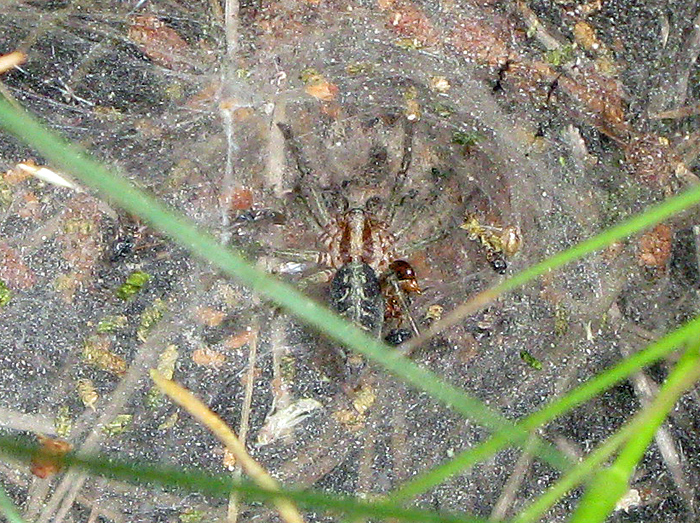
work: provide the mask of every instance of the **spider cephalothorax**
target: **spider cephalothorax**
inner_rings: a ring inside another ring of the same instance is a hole
[[[347,263],[356,262],[366,263],[376,272],[383,273],[394,258],[394,249],[395,239],[388,229],[387,225],[372,215],[371,211],[361,208],[354,208],[342,214],[332,217],[320,237],[320,243],[325,249],[321,256],[320,263],[333,268],[338,269]]]

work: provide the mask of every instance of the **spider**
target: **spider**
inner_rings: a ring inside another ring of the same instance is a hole
[[[402,194],[411,164],[414,123],[408,118],[404,118],[403,153],[400,166],[385,203],[376,195],[353,207],[345,196],[340,196],[339,210],[332,211],[315,185],[310,182],[312,174],[290,126],[279,122],[278,126],[284,137],[288,149],[301,176],[294,191],[310,213],[312,226],[318,231],[318,251],[282,251],[282,256],[300,261],[311,261],[327,269],[321,273],[330,273],[330,305],[342,316],[376,337],[380,337],[384,329],[390,323],[401,325],[404,320],[408,323],[412,334],[419,334],[418,326],[408,310],[410,294],[421,292],[413,266],[401,258],[443,236],[443,231],[434,237],[402,246],[398,240],[412,223],[403,224],[402,230],[392,233],[397,209],[410,195]],[[386,336],[388,342],[405,341],[408,329],[395,329]]]

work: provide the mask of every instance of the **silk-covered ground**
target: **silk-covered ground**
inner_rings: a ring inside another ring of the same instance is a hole
[[[0,55],[21,48],[28,62],[2,76],[4,90],[57,131],[281,277],[299,283],[316,271],[312,263],[291,263],[279,250],[314,248],[317,239],[303,202],[292,196],[301,179],[275,123],[290,123],[314,176],[300,182],[321,188],[331,209],[342,196],[361,206],[369,196],[388,197],[401,163],[405,114],[415,116],[413,159],[401,202],[389,227],[401,245],[438,237],[408,255],[424,293],[413,298],[410,312],[423,329],[438,306],[446,312],[502,278],[489,265],[484,248],[458,227],[471,212],[485,225],[519,227],[524,245],[508,262],[510,274],[589,237],[696,182],[700,86],[698,12],[693,2],[533,3],[467,2],[241,2],[237,30],[225,31],[218,2],[86,1],[10,2],[1,15]],[[290,484],[355,494],[382,494],[483,439],[488,432],[377,372],[367,374],[365,388],[375,403],[361,416],[344,391],[344,373],[327,342],[94,195],[49,185],[21,174],[15,164],[41,158],[1,133],[0,278],[13,295],[0,313],[0,431],[61,435],[76,448],[225,474],[223,449],[207,431],[156,394],[139,366],[154,366],[169,345],[177,349],[173,374],[239,431],[242,409],[251,414],[245,428],[252,453],[275,475]],[[697,215],[688,214],[511,293],[418,350],[414,358],[510,418],[519,419],[692,317],[698,309]],[[226,502],[91,479],[66,499],[57,488],[63,473],[44,481],[15,465],[0,464],[0,479],[30,521],[86,521],[91,512],[105,521],[175,521],[186,516],[212,521],[226,516]],[[697,393],[686,395],[666,426],[681,463],[673,468],[653,445],[630,484],[642,497],[634,507],[614,514],[614,521],[689,521],[698,496]],[[418,506],[489,516],[506,492],[506,516],[513,515],[554,481],[558,473],[534,458],[511,492],[504,488],[521,453],[506,451],[421,496]],[[544,428],[542,436],[573,456],[582,456],[622,425],[643,402],[641,381],[625,383]],[[270,415],[307,398],[307,418],[284,434],[270,428]],[[114,293],[135,270],[150,274],[150,281],[127,301]],[[240,521],[268,520],[278,515],[261,507],[242,507]],[[570,512],[578,492],[549,512],[546,521],[560,521]],[[256,349],[252,401],[244,409],[250,350]],[[647,383],[661,383],[669,367],[663,362],[645,372]],[[127,425],[104,432],[95,426],[128,414]],[[327,285],[309,284],[305,291],[323,301]],[[333,519],[318,513],[309,521]]]

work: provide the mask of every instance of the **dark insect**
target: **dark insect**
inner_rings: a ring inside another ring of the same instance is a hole
[[[495,272],[502,275],[506,274],[507,268],[507,263],[505,258],[503,252],[487,249],[486,258],[489,263]]]
[[[285,223],[285,218],[283,214],[269,209],[259,209],[255,210],[249,210],[239,215],[233,220],[232,227],[237,228],[255,222],[267,221],[277,225],[281,225]]]
[[[504,90],[502,85],[505,79],[506,73],[510,70],[510,66],[514,63],[508,59],[500,66],[498,72],[497,79],[492,89],[494,93]]]
[[[412,338],[412,333],[409,329],[401,328],[397,328],[389,331],[383,340],[388,344],[394,346],[398,346]]]
[[[116,234],[110,245],[108,253],[108,258],[111,263],[115,263],[127,258],[138,250],[154,245],[153,235],[149,232],[148,227],[137,218],[133,216],[124,214],[119,216],[116,228]],[[150,240],[145,240],[148,235]]]

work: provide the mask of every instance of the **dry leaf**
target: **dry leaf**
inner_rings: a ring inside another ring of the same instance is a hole
[[[18,215],[23,218],[29,218],[38,220],[40,216],[41,206],[39,200],[33,191],[28,191],[23,194],[21,207],[17,211]]]
[[[600,44],[591,25],[582,21],[580,21],[575,24],[573,31],[574,37],[577,43],[587,50],[597,50],[600,46]]]
[[[126,373],[127,367],[126,361],[111,351],[111,342],[110,338],[104,335],[97,335],[89,338],[85,343],[83,348],[82,357],[84,362],[97,368],[115,375],[120,378]]]
[[[257,445],[267,445],[277,440],[283,440],[287,439],[292,435],[294,427],[303,421],[312,414],[315,410],[323,408],[322,404],[311,398],[303,398],[276,412],[268,417],[265,421],[264,425],[258,434],[257,441]]]
[[[451,87],[449,82],[446,77],[442,76],[435,76],[430,78],[430,88],[434,91],[440,93],[444,93],[448,92]]]
[[[193,69],[189,44],[173,29],[167,26],[163,21],[152,15],[140,15],[134,17],[129,28],[128,36],[138,46],[141,51],[155,63],[166,68],[181,72],[187,72]]]
[[[209,307],[202,307],[197,310],[196,316],[199,322],[209,327],[215,327],[221,324],[226,317],[226,313],[222,311]]]
[[[642,266],[655,269],[661,271],[665,271],[670,259],[672,249],[673,233],[670,227],[664,224],[659,224],[653,229],[643,234],[639,240],[638,249],[638,263]]]
[[[217,368],[223,365],[226,360],[226,356],[219,352],[209,348],[204,347],[194,351],[192,355],[193,362],[198,365],[208,367]]]
[[[657,136],[649,134],[632,136],[625,148],[625,155],[626,165],[631,174],[647,183],[664,186],[674,171],[679,161],[675,156],[667,141],[662,140]]]
[[[77,383],[77,390],[83,404],[87,407],[95,411],[95,405],[99,398],[99,396],[92,380],[88,379],[80,379]]]
[[[34,285],[36,281],[34,273],[22,259],[19,252],[11,247],[6,243],[0,242],[0,279],[11,289],[16,291],[28,289]]]
[[[335,99],[339,92],[338,87],[334,84],[324,80],[325,81],[311,83],[305,87],[306,93],[324,102],[329,102]]]
[[[25,62],[27,57],[25,53],[19,51],[16,51],[0,56],[0,74],[1,74]]]
[[[251,209],[254,203],[253,191],[249,188],[240,186],[235,188],[231,191],[230,202],[230,209],[238,211],[242,211]]]
[[[224,449],[223,458],[222,462],[224,467],[230,471],[234,471],[236,467],[236,458],[228,449]]]
[[[478,63],[493,66],[499,66],[518,59],[517,55],[507,42],[512,41],[512,36],[497,30],[498,24],[482,19],[461,17],[450,36],[449,40],[462,55]],[[501,23],[500,27],[507,27],[506,24]]]
[[[229,350],[234,350],[244,346],[252,340],[256,334],[252,329],[249,328],[244,331],[226,338],[222,343],[223,347]]]
[[[50,438],[42,435],[37,435],[40,446],[36,453],[31,457],[31,473],[38,477],[44,479],[55,474],[60,471],[63,465],[62,459],[66,454],[72,450],[72,445],[64,440]]]
[[[433,25],[422,10],[415,6],[412,2],[404,1],[396,1],[383,3],[382,9],[390,11],[388,16],[387,27],[402,37],[414,40],[418,47],[433,46],[440,41],[439,36]]]

